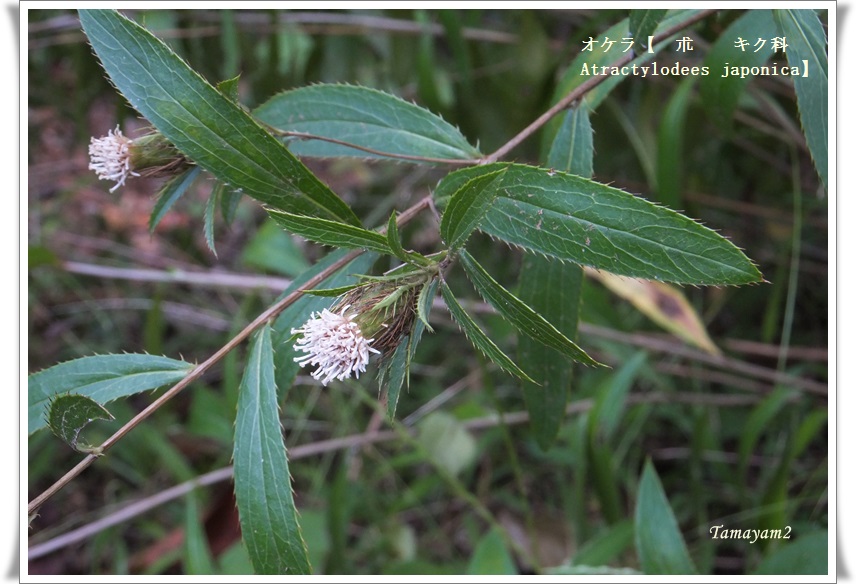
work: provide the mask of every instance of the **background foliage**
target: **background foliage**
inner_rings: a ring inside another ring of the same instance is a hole
[[[571,414],[557,423],[554,444],[518,420],[528,391],[473,351],[445,311],[435,309],[414,361],[409,390],[402,391],[396,416],[417,432],[415,440],[380,429],[384,414],[372,408],[373,379],[321,388],[302,377],[278,393],[302,531],[316,573],[684,572],[719,573],[825,571],[827,452],[826,432],[827,246],[825,192],[802,134],[796,92],[783,78],[761,78],[716,88],[736,96],[728,111],[705,97],[711,88],[688,78],[656,77],[617,84],[585,121],[594,129],[592,168],[574,171],[684,211],[739,244],[771,283],[757,286],[683,289],[725,357],[712,357],[670,338],[631,305],[588,277],[583,280],[579,343],[612,370],[578,368],[572,381]],[[112,197],[86,168],[86,143],[120,121],[125,129],[143,125],[106,80],[70,11],[30,11],[29,370],[87,355],[134,351],[202,361],[259,312],[293,279],[324,255],[323,248],[285,234],[251,201],[220,197],[229,225],[204,210],[213,185],[202,181],[163,215],[153,236],[147,229],[158,181],[133,179]],[[239,101],[252,109],[280,91],[317,82],[343,82],[383,89],[441,114],[483,152],[492,152],[547,108],[554,93],[567,91],[567,71],[583,42],[628,17],[626,11],[369,11],[323,12],[162,10],[130,12],[211,82],[237,77]],[[283,331],[265,331],[121,441],[109,454],[43,507],[33,524],[32,547],[144,497],[229,464],[241,374],[257,344],[282,342]],[[231,484],[221,480],[30,562],[30,573],[247,573],[252,570],[240,539]],[[369,227],[427,194],[448,169],[345,159],[308,163]],[[44,431],[30,437],[29,484],[32,497],[80,458]],[[468,248],[497,282],[514,289],[520,269],[539,271],[522,254],[475,233]],[[657,60],[711,60],[725,32],[762,12],[721,11],[693,28],[697,51],[689,57],[666,51]],[[790,543],[711,540],[709,528],[720,524],[737,529],[794,527]],[[87,443],[97,444],[152,399],[143,394],[110,404],[115,421],[95,423],[85,431]],[[513,355],[517,335],[474,296],[460,295],[496,343]],[[427,253],[438,248],[436,224],[426,215],[402,231],[408,247]],[[512,152],[517,162],[544,161],[545,151],[536,137]],[[524,279],[518,293],[533,302],[560,303],[559,286],[527,291]],[[686,547],[671,567],[650,553],[653,537],[665,538],[653,550]],[[324,450],[325,440],[378,432],[373,446],[354,439]],[[640,529],[671,514],[674,527],[646,536]],[[823,563],[783,564],[804,547]],[[464,270],[450,273],[451,288],[466,290]],[[249,288],[222,284],[235,273]],[[205,239],[216,239],[216,258]]]

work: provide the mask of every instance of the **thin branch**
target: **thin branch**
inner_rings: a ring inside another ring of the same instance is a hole
[[[160,270],[129,268],[123,268],[71,261],[65,261],[61,263],[62,269],[72,273],[95,276],[102,278],[121,279],[135,281],[170,282],[198,285],[239,288],[266,288],[278,290],[282,290],[291,285],[291,280],[283,278],[250,274],[241,274],[221,272],[211,272],[191,271],[178,269],[170,270]]]
[[[192,382],[198,379],[209,369],[256,330],[280,313],[302,296],[303,291],[312,289],[364,252],[360,250],[354,250],[310,279],[305,284],[270,307],[204,362],[196,366],[191,372],[123,426],[100,446],[99,452],[104,453],[124,436]],[[90,454],[50,487],[28,504],[28,514],[32,515],[43,503],[55,494],[95,461],[99,457]],[[399,215],[398,222],[401,226],[408,222],[420,212],[428,206],[429,197],[425,197]]]
[[[383,157],[421,162],[425,162],[465,166],[479,164],[479,159],[450,159],[427,157],[393,153],[382,151],[333,138],[302,132],[283,130],[270,126],[266,124],[267,129],[274,134],[285,137],[292,137],[302,139],[323,141],[363,151]]]
[[[228,466],[210,472],[145,498],[131,503],[97,520],[28,548],[28,559],[33,560],[78,542],[83,541],[106,529],[122,523],[178,498],[199,487],[207,486],[231,479],[233,467]],[[760,398],[752,396],[724,395],[668,392],[670,393],[632,394],[627,398],[630,405],[676,403],[722,407],[740,407],[756,404]],[[357,434],[300,445],[289,449],[288,456],[292,461],[329,452],[395,440],[399,436],[395,431],[387,430]],[[491,415],[462,422],[463,426],[469,430],[480,430],[494,427],[501,422],[499,416]],[[592,399],[584,399],[569,404],[565,410],[568,415],[582,413],[590,410],[595,403]],[[503,414],[502,422],[509,425],[517,425],[527,422],[529,417],[526,411]]]
[[[496,151],[480,160],[482,165],[498,161],[503,158],[512,150],[561,112],[570,107],[587,93],[608,79],[612,75],[608,73],[591,77],[574,89],[547,111]],[[699,21],[716,12],[716,10],[704,10],[654,37],[652,44],[657,44],[683,29]],[[628,64],[638,56],[633,52],[629,52],[617,61],[609,65],[609,67],[621,67]]]

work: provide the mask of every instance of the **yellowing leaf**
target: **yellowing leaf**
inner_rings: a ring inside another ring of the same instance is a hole
[[[599,281],[614,293],[628,301],[657,324],[687,342],[711,354],[719,355],[720,351],[710,338],[703,323],[680,289],[670,284],[648,280],[620,276],[586,267],[585,273]]]

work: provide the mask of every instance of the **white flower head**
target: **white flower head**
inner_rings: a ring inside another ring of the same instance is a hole
[[[117,125],[115,130],[109,130],[107,136],[99,138],[92,138],[89,148],[90,162],[88,169],[95,171],[99,179],[116,181],[116,185],[109,189],[111,193],[123,185],[128,176],[141,176],[137,173],[132,171],[130,165],[130,147],[132,140],[124,136]]]
[[[367,339],[363,336],[358,323],[353,320],[357,313],[346,315],[350,305],[345,305],[340,314],[325,309],[320,313],[312,313],[311,317],[301,328],[291,330],[293,335],[299,333],[303,335],[294,345],[295,350],[307,353],[294,359],[301,367],[312,364],[319,366],[311,375],[325,386],[334,379],[343,380],[354,374],[357,379],[360,373],[365,371],[371,353],[379,354],[381,352],[369,346],[374,339]]]

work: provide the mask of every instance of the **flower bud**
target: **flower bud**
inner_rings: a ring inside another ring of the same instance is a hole
[[[341,296],[334,306],[319,313],[313,313],[311,317],[301,328],[291,330],[293,334],[302,334],[294,346],[296,351],[307,353],[294,359],[300,366],[313,365],[319,366],[311,375],[325,386],[334,379],[344,380],[353,374],[358,378],[360,373],[365,372],[371,353],[388,356],[412,329],[416,316],[416,304],[420,288],[426,284],[424,273],[415,278],[404,278],[399,280],[371,282],[357,286]]]
[[[162,134],[155,132],[133,139],[124,136],[118,126],[113,130],[109,130],[107,136],[92,139],[89,148],[90,161],[89,169],[95,171],[99,179],[116,181],[115,185],[110,189],[111,193],[123,185],[129,176],[153,177],[158,176],[170,176],[180,173],[192,163],[172,145]]]

